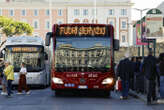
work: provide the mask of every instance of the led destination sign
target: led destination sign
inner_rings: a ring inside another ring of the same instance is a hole
[[[37,52],[42,50],[36,47],[12,47],[11,50],[13,52]]]
[[[107,27],[103,26],[60,26],[59,28],[58,26],[57,36],[107,36]]]

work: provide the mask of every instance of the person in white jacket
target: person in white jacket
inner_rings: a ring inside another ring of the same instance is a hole
[[[21,64],[21,68],[19,74],[19,79],[18,92],[17,94],[22,94],[22,90],[25,89],[26,94],[30,94],[29,88],[27,87],[26,78],[27,72],[27,68],[25,67],[25,63],[24,62]]]

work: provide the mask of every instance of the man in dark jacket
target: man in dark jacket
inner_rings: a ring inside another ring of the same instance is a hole
[[[122,97],[121,95],[120,99],[127,99],[128,97],[129,85],[130,79],[133,73],[133,65],[132,61],[130,61],[128,57],[129,57],[129,53],[126,53],[125,55],[125,59],[121,60],[119,63],[117,71],[117,76],[120,77],[122,85],[122,89],[121,93],[122,91]]]
[[[156,81],[158,76],[159,78],[157,70],[157,59],[153,56],[152,55],[153,51],[152,53],[152,50],[149,50],[148,56],[144,59],[142,67],[147,81],[148,83],[147,87],[148,86],[147,90],[148,88],[147,93],[147,104],[150,105],[152,101],[155,101],[156,99]]]

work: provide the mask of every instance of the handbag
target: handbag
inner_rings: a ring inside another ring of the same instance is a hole
[[[118,80],[116,82],[116,90],[118,91],[122,91],[122,83],[120,78],[118,78]]]

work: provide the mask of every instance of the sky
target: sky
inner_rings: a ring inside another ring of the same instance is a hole
[[[133,7],[132,8],[144,9],[149,8],[156,8],[159,4],[163,2],[164,0],[130,0],[134,3],[135,3]],[[140,19],[140,12],[135,10],[136,9],[132,9],[132,20],[136,20]],[[143,17],[147,11],[147,10],[143,12]]]

